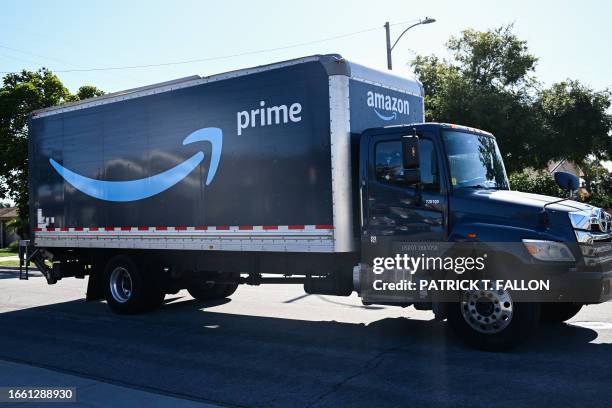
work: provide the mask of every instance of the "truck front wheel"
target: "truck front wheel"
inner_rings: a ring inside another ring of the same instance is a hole
[[[567,303],[547,303],[542,303],[542,309],[541,318],[543,322],[548,323],[561,323],[566,321],[570,319],[580,312],[579,311],[582,309],[583,304]]]
[[[506,350],[518,344],[528,337],[537,327],[540,317],[540,303],[518,303],[513,301],[511,294],[507,291],[478,290],[462,292],[460,302],[449,305],[448,318],[450,325],[459,338],[477,349],[488,351],[501,351]]]
[[[109,306],[113,312],[120,314],[132,314],[146,311],[159,306],[163,302],[164,294],[157,286],[155,280],[150,276],[146,277],[133,261],[126,256],[120,255],[112,258],[108,263],[105,269],[105,297]]]

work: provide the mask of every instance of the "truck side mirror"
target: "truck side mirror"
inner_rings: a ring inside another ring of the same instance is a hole
[[[419,138],[415,135],[411,135],[402,137],[402,154],[404,174],[404,179],[407,185],[414,185],[420,183],[421,180],[420,173],[419,149],[418,144]]]
[[[419,140],[418,136],[404,136],[402,139],[403,161],[403,168],[407,170],[418,169],[420,164],[419,159],[418,140]]]
[[[554,175],[555,182],[557,183],[560,188],[571,193],[577,191],[580,187],[580,179],[573,174],[565,172],[555,172]]]

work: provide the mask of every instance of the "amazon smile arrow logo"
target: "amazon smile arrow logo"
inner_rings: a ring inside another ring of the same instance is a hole
[[[394,120],[397,118],[397,113],[393,111],[391,115],[384,115],[381,113],[375,108],[374,107],[374,111],[378,117],[385,121]]]
[[[204,159],[204,153],[200,151],[181,163],[170,169],[156,175],[141,179],[125,181],[109,181],[92,179],[75,173],[59,164],[50,157],[49,162],[53,167],[67,182],[80,191],[92,197],[107,201],[122,202],[136,201],[150,197],[165,191],[179,182],[192,172]],[[212,127],[197,130],[188,135],[183,141],[183,145],[201,141],[209,141],[212,146],[210,167],[205,184],[210,185],[214,178],[218,167],[221,155],[223,138],[221,129]]]

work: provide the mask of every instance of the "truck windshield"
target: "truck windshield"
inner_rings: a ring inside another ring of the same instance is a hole
[[[493,137],[456,131],[443,131],[443,138],[446,148],[450,170],[451,182],[454,188],[476,188],[508,190],[509,185],[501,154]]]

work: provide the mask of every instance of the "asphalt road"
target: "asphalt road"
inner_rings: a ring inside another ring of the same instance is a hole
[[[446,334],[444,323],[434,322],[432,313],[392,307],[362,306],[356,296],[345,298],[305,295],[299,286],[275,285],[256,287],[240,287],[231,300],[210,304],[196,302],[185,292],[166,297],[167,304],[154,313],[137,316],[113,316],[103,302],[86,303],[83,299],[87,281],[68,279],[48,287],[41,277],[19,282],[13,272],[0,272],[0,360],[28,364],[130,388],[219,405],[258,407],[280,406],[299,407],[346,406],[358,407],[455,406],[610,406],[612,402],[612,304],[589,306],[568,324],[543,327],[530,342],[508,353],[486,353],[470,350]]]

